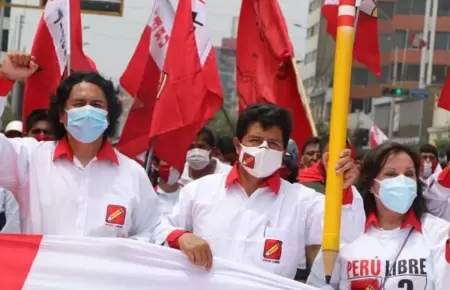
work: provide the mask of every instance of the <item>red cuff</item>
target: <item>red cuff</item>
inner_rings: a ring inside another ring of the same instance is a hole
[[[446,188],[450,188],[450,174],[449,169],[447,166],[446,168],[442,170],[440,174],[438,176],[437,180],[440,185]]]
[[[6,79],[0,78],[0,97],[7,96],[9,92],[10,92],[14,85],[14,82]]]
[[[185,230],[174,230],[169,234],[167,238],[167,242],[170,248],[178,249],[180,248],[179,245],[178,241],[179,237],[185,233],[189,233],[189,231]]]
[[[347,205],[352,204],[353,200],[353,195],[352,188],[351,186],[348,188],[343,190],[343,196],[342,205]]]
[[[450,265],[450,240],[447,240],[446,243],[445,252],[445,256],[447,263],[449,263]]]

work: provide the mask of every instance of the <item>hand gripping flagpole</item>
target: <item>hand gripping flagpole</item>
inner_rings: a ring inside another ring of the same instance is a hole
[[[354,36],[355,30],[354,26],[356,17],[356,0],[340,0],[339,2],[334,71],[333,91],[332,100],[330,131],[329,158],[327,171],[325,205],[325,212],[322,248],[325,279],[328,285],[330,281],[338,255],[340,244],[340,227],[343,190],[343,174],[337,175],[335,167],[339,159],[339,155],[345,148],[347,133],[347,122],[350,93]]]

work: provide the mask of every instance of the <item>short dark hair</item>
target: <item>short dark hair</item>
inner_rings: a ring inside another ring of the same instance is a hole
[[[197,137],[203,136],[202,137],[202,138],[211,148],[215,148],[217,144],[216,143],[216,138],[214,132],[210,129],[206,127],[204,127],[198,132]]]
[[[233,138],[229,136],[221,136],[218,138],[217,147],[223,155],[224,154],[236,153],[236,150],[233,143]]]
[[[307,147],[311,145],[319,145],[320,147],[321,139],[318,137],[314,137],[316,136],[309,138],[303,145],[301,154],[303,155],[304,154]]]
[[[74,86],[82,82],[86,82],[97,86],[102,90],[106,97],[108,114],[107,116],[109,124],[104,133],[104,137],[113,137],[115,134],[118,127],[119,119],[122,112],[122,105],[116,93],[116,90],[112,82],[104,78],[100,74],[93,72],[75,72],[62,81],[58,87],[54,96],[52,96],[48,113],[51,126],[56,140],[60,140],[61,138],[65,137],[67,133],[64,125],[60,121],[60,114],[65,108],[66,103]]]
[[[49,122],[49,118],[48,111],[44,109],[38,109],[33,111],[27,116],[25,126],[26,132],[28,133],[36,123],[41,121],[45,121]]]
[[[282,135],[284,148],[286,148],[288,144],[292,131],[292,121],[291,114],[285,109],[272,104],[266,103],[262,103],[258,104],[255,104],[248,107],[241,113],[237,122],[236,131],[236,137],[241,141],[247,133],[248,129],[251,125],[255,123],[259,123],[265,129],[277,127],[282,131]]]
[[[420,145],[419,152],[422,153],[430,153],[438,157],[438,152],[436,147],[430,144],[425,144],[421,146]]]
[[[411,208],[418,219],[420,220],[424,213],[428,212],[422,192],[423,184],[419,177],[421,164],[420,157],[416,150],[406,145],[404,145],[394,142],[387,141],[368,152],[362,162],[359,177],[356,183],[356,187],[362,196],[366,215],[367,215],[376,210],[375,197],[371,191],[374,180],[382,169],[390,155],[401,153],[405,153],[412,159],[417,177],[417,196],[413,203]]]

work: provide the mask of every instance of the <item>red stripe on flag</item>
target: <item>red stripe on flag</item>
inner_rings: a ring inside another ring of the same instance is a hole
[[[14,290],[21,290],[23,287],[28,276],[30,270],[39,250],[42,239],[42,236],[38,235],[16,235],[0,234],[0,265],[1,281],[0,279],[1,289]]]
[[[342,5],[348,5],[355,6],[356,4],[356,0],[340,0],[339,3],[340,7]]]
[[[354,16],[350,16],[347,15],[343,16],[339,16],[338,19],[338,27],[343,26],[353,27],[354,25],[355,18]]]

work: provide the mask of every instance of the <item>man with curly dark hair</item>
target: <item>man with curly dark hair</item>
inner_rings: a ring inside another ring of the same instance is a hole
[[[122,108],[112,82],[95,73],[86,73],[76,72],[61,82],[50,102],[49,117],[55,140],[40,142],[34,138],[23,138],[9,139],[0,133],[0,156],[2,163],[0,170],[0,186],[7,188],[15,194],[20,206],[23,232],[54,235],[128,237],[150,240],[153,229],[159,221],[158,199],[144,169],[135,162],[115,150],[107,139],[115,134]],[[0,96],[5,96],[12,86],[14,81],[27,78],[37,71],[37,66],[32,56],[26,53],[9,53],[0,69]],[[5,102],[5,98],[0,97],[0,112]]]

